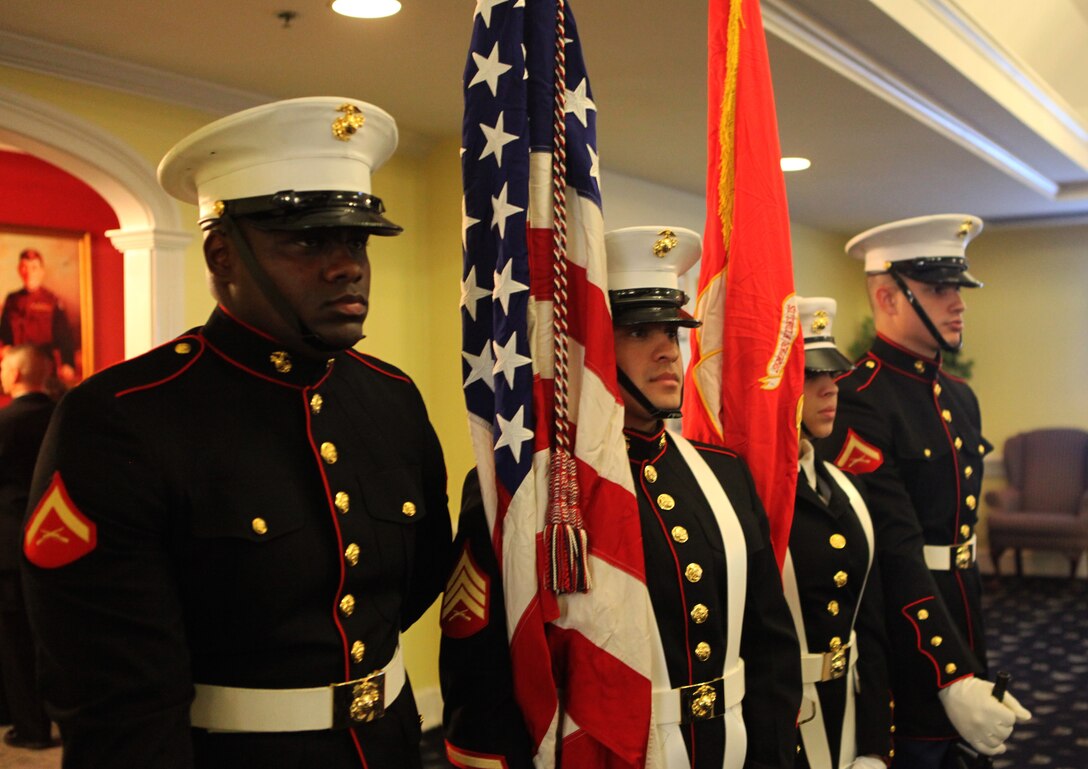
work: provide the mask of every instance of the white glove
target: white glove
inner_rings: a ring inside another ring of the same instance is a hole
[[[993,683],[972,676],[958,681],[939,691],[938,695],[948,717],[959,734],[975,749],[984,755],[997,755],[1006,752],[1005,740],[1010,736],[1015,721],[1027,721],[1031,716],[1012,695],[1006,693],[1003,700],[999,702],[992,695]]]
[[[887,769],[884,761],[874,756],[868,755],[857,757],[850,765],[850,769]]]

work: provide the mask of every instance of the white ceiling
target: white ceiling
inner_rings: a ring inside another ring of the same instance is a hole
[[[783,153],[812,158],[811,170],[786,176],[792,219],[847,235],[891,219],[937,212],[969,212],[993,221],[1088,221],[1088,0],[763,0]],[[4,0],[0,16],[0,64],[32,69],[225,113],[270,99],[322,94],[351,96],[375,102],[397,117],[406,146],[460,134],[461,82],[475,0],[403,0],[404,11],[388,20],[367,21],[339,18],[320,0]],[[702,195],[705,163],[705,0],[572,0],[598,111],[601,164],[606,169]],[[284,9],[298,13],[288,26],[276,17]]]

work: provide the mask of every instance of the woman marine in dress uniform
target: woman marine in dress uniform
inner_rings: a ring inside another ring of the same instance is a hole
[[[797,298],[805,351],[805,381],[796,501],[783,577],[787,598],[801,645],[804,694],[800,717],[801,738],[796,763],[797,769],[882,769],[891,750],[891,712],[878,570],[873,560],[873,529],[867,505],[857,486],[832,464],[816,461],[813,442],[829,435],[833,427],[839,390],[833,378],[852,369],[852,363],[836,348],[832,332],[837,303],[831,298]]]

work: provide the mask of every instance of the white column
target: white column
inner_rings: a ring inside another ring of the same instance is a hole
[[[112,245],[124,254],[124,297],[125,359],[130,358],[140,354],[184,331],[182,327],[184,314],[184,276],[183,261],[186,247],[193,237],[192,233],[151,229],[134,230],[118,229],[105,232]]]

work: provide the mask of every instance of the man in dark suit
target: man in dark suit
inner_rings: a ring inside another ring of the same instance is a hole
[[[399,633],[418,619],[442,589],[450,538],[442,451],[414,382],[395,367],[351,349],[362,338],[370,289],[369,236],[400,233],[370,190],[370,174],[392,154],[398,136],[393,118],[372,104],[320,96],[264,105],[221,119],[181,141],[165,158],[158,173],[165,190],[200,207],[205,260],[217,306],[205,324],[138,358],[106,369],[65,394],[42,446],[24,536],[24,577],[31,618],[42,649],[42,682],[47,703],[60,726],[67,767],[111,766],[180,769],[251,766],[395,769],[419,767],[421,726],[400,647]]]
[[[34,647],[22,594],[19,567],[21,548],[21,525],[26,509],[36,459],[55,404],[45,392],[46,382],[53,374],[52,357],[34,345],[25,344],[9,347],[0,361],[0,388],[14,400],[0,411],[0,670],[3,682],[0,694],[6,701],[13,726],[4,733],[3,740],[9,746],[37,749],[58,745],[51,737],[51,725],[36,685]]]
[[[982,221],[970,215],[948,214],[897,221],[862,233],[847,243],[847,252],[864,261],[877,338],[853,371],[839,380],[839,410],[832,435],[816,448],[845,471],[862,476],[869,491],[876,530],[877,556],[883,578],[896,728],[894,767],[932,769],[954,766],[956,739],[961,736],[975,751],[990,755],[1002,753],[1015,722],[1031,717],[1009,693],[1002,703],[992,696],[987,669],[975,533],[984,457],[992,447],[982,434],[978,401],[968,384],[942,368],[942,353],[957,351],[963,342],[965,304],[960,289],[982,286],[967,270],[966,245],[981,231]]]

